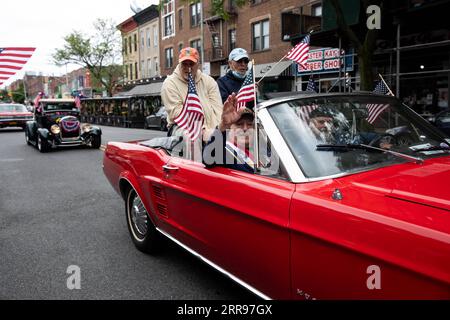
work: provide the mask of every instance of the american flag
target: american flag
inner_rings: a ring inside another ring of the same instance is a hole
[[[188,135],[192,141],[196,140],[199,136],[202,130],[203,125],[204,121],[204,112],[199,98],[196,91],[195,83],[192,77],[192,73],[189,73],[188,78],[188,92],[181,113],[173,121],[182,129],[186,130]]]
[[[306,123],[309,121],[310,115],[312,111],[318,108],[318,105],[307,105],[298,108],[297,113],[298,117],[304,122]]]
[[[75,98],[75,104],[78,109],[82,108],[81,107],[81,98],[79,94],[77,94]]]
[[[315,82],[312,76],[309,79],[307,86],[306,91],[309,92],[317,93],[317,88],[315,84]]]
[[[36,110],[36,111],[41,112],[42,110],[40,106],[39,105],[39,101],[44,97],[44,93],[43,92],[39,92],[37,96],[35,97],[34,102],[34,106]]]
[[[303,40],[299,43],[287,54],[287,58],[296,62],[305,69],[306,69],[306,64],[308,60],[309,49],[310,39],[310,35],[308,34],[309,35],[305,36]]]
[[[382,112],[390,106],[387,104],[367,104],[368,114],[367,121],[372,124],[373,124]],[[387,95],[392,95],[391,91],[389,89],[384,82],[385,81],[379,81],[374,90],[373,91],[374,94]]]
[[[379,81],[374,90],[373,91],[374,94],[386,95],[387,94],[391,95],[390,92],[389,88],[385,85],[384,81]]]
[[[5,47],[0,49],[0,86],[5,82],[11,77],[21,70],[22,68],[27,62],[31,57],[36,48],[18,47]]]
[[[237,109],[245,108],[247,102],[254,101],[255,95],[255,85],[253,79],[253,69],[251,69],[244,81],[241,88],[238,93],[236,97],[237,97]]]

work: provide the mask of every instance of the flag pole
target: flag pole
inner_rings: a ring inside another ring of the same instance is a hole
[[[287,57],[287,54],[281,58],[266,74],[257,82],[257,85],[259,85],[259,84],[264,78],[268,76],[268,73],[269,75],[272,69],[273,69]]]
[[[254,171],[256,174],[259,162],[259,151],[258,124],[258,113],[257,104],[256,89],[256,85],[255,78],[256,80],[255,71],[255,62],[253,58],[252,60],[252,64],[253,82],[254,88],[253,92],[254,106],[254,128],[255,132],[254,136],[255,156]]]
[[[385,85],[386,87],[389,91],[390,95],[395,96],[388,85],[387,84],[384,79],[381,75],[382,74],[378,74],[378,75]]]
[[[274,66],[274,67],[269,70],[257,83],[259,86],[259,84],[264,78],[268,76],[269,73],[270,75],[270,71],[273,69],[280,63],[288,56],[289,52],[281,58]],[[314,31],[315,30],[311,30],[309,33],[310,36]]]

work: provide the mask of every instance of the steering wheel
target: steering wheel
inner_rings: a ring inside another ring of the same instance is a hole
[[[386,133],[376,137],[371,141],[367,145],[385,149],[390,149],[393,145],[397,145],[398,144],[398,140],[397,139],[394,135]]]

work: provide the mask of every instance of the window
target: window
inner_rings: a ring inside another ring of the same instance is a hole
[[[129,77],[128,72],[128,67],[126,66],[124,66],[125,76],[125,80],[128,80],[128,75]]]
[[[201,53],[202,48],[201,41],[200,39],[198,39],[190,41],[190,47],[197,49],[200,55],[200,60],[201,58]],[[199,61],[200,63],[202,62],[200,61]]]
[[[135,32],[134,37],[134,51],[137,52],[138,50],[138,42],[137,35]]]
[[[138,71],[138,64],[139,63],[135,62],[135,79],[138,79],[139,78]]]
[[[130,55],[132,52],[132,40],[131,35],[128,40],[129,50]]]
[[[153,26],[153,36],[154,42],[153,40],[154,46],[154,47],[158,47],[158,31],[156,26]]]
[[[229,31],[229,51],[234,50],[232,49],[236,48],[236,29],[232,29],[230,30]]]
[[[269,20],[265,20],[253,24],[252,27],[252,40],[253,38],[252,45],[253,51],[260,51],[264,50],[269,49]]]
[[[173,49],[172,47],[170,48],[165,49],[165,68],[171,68],[173,65]]]
[[[151,40],[149,27],[148,29],[147,27],[146,32],[147,44],[147,48],[150,48],[151,44]]]
[[[190,5],[190,13],[191,23],[191,27],[196,27],[200,25],[201,9],[201,2],[198,2],[198,3]]]
[[[127,47],[128,43],[127,38],[125,38],[123,39],[124,43],[123,48],[124,55],[127,55]]]
[[[178,10],[178,20],[179,30],[182,30],[183,26],[183,17],[184,11],[182,8]]]
[[[183,43],[179,43],[178,48],[178,52],[180,53],[183,48]]]
[[[171,0],[166,2],[163,6],[162,15],[163,31],[163,37],[167,37],[175,35],[174,22],[174,15],[175,17],[174,8],[174,2],[175,1]]]
[[[164,37],[168,37],[174,35],[173,20],[173,14],[165,17],[164,18],[164,26],[163,33]]]
[[[152,72],[152,61],[151,59],[147,59],[147,76],[150,77],[154,75]]]
[[[141,60],[141,71],[140,78],[145,78],[145,60]]]
[[[141,35],[141,49],[144,49],[145,41],[144,36],[144,32],[142,29],[140,33]]]
[[[320,4],[315,4],[317,5],[312,5],[311,10],[311,15],[314,16],[318,17],[322,16],[322,5]]]
[[[133,65],[131,64],[129,65],[130,71],[130,80],[133,80]]]
[[[155,74],[156,75],[160,74],[159,73],[158,57],[157,59],[157,57],[154,57]]]

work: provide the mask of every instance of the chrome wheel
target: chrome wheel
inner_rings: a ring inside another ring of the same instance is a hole
[[[137,194],[131,204],[129,215],[131,226],[135,235],[137,239],[144,239],[148,231],[148,219],[147,212],[141,200]]]
[[[42,151],[42,141],[40,136],[38,133],[37,138],[37,147],[39,151]]]
[[[162,241],[161,236],[155,227],[141,199],[133,188],[130,188],[127,192],[126,202],[125,206],[126,210],[127,225],[133,242],[137,248],[139,250],[143,252],[153,254],[158,252],[162,246]]]

